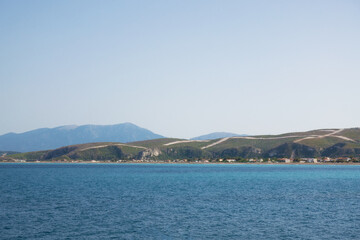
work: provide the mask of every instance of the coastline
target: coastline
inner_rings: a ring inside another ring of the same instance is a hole
[[[15,164],[44,164],[42,163],[51,164],[95,164],[93,165],[100,164],[111,164],[115,165],[119,164],[180,164],[185,165],[183,164],[194,165],[312,165],[316,166],[323,165],[342,165],[346,166],[355,165],[360,165],[360,162],[338,163],[334,162],[318,163],[285,163],[281,162],[275,163],[266,163],[268,162],[262,163],[258,162],[254,163],[240,162],[236,163],[232,162],[233,163],[215,162],[113,162],[99,161],[95,162],[89,161],[74,162],[52,161],[45,161],[23,162],[5,162],[1,161],[0,164],[6,163]]]

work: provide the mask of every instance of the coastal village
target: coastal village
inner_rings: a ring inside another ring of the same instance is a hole
[[[59,163],[190,163],[188,164],[194,163],[205,164],[218,163],[227,164],[231,163],[235,164],[239,163],[268,164],[332,164],[341,163],[345,164],[358,163],[360,164],[360,158],[350,157],[342,157],[332,158],[328,157],[310,158],[298,158],[294,159],[290,158],[266,158],[268,159],[260,158],[236,158],[238,159],[232,158],[204,159],[182,159],[164,160],[142,159],[118,160],[82,160],[60,159],[46,160],[48,161],[36,160],[14,159],[9,156],[7,157],[4,155],[0,157],[0,162],[10,162],[27,163],[25,162],[34,163],[48,162]]]

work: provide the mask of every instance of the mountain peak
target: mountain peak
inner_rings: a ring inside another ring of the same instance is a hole
[[[0,149],[6,151],[15,151],[20,152],[35,151],[51,149],[69,145],[98,142],[120,142],[124,143],[129,142],[148,140],[159,138],[163,138],[163,136],[154,133],[146,129],[139,127],[134,124],[128,122],[112,125],[84,125],[80,126],[74,125],[69,125],[52,128],[42,128],[18,134],[7,134],[0,136]]]

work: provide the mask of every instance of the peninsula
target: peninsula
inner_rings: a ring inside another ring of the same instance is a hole
[[[126,143],[112,142],[103,142],[71,145],[50,150],[10,154],[5,153],[0,157],[0,161],[5,162],[32,162],[36,161],[57,162],[158,162],[200,163],[245,163],[276,163],[280,162],[289,163],[295,162],[302,163],[352,163],[360,161],[360,128],[350,128],[348,129],[322,129],[303,132],[287,133],[279,135],[244,136],[236,136],[205,140],[194,140],[170,138],[164,138]]]

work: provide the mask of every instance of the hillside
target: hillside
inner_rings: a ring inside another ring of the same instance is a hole
[[[18,153],[19,152],[9,151],[0,151],[0,156],[2,156],[14,154]]]
[[[141,158],[141,154],[147,149],[139,146],[134,146],[126,144],[116,143],[102,142],[100,143],[93,143],[74,145],[58,148],[53,150],[22,153],[6,156],[17,159],[36,160],[41,160],[45,161],[50,160],[68,160],[70,159],[75,160],[79,159],[84,160],[106,160],[129,159],[134,159]]]
[[[163,136],[154,133],[146,129],[142,128],[130,123],[122,123],[124,124],[108,125],[94,125],[72,126],[65,126],[53,128],[44,128],[17,134],[15,133],[10,133],[0,136],[0,149],[6,151],[26,152],[33,151],[37,151],[57,148],[70,145],[97,142],[124,142],[122,143],[162,138]]]
[[[190,140],[166,138],[128,143],[106,142],[76,145],[59,148],[54,150],[33,152],[17,154],[7,156],[8,158],[34,160],[51,160],[55,159],[82,160],[129,160],[136,159],[140,160],[149,159],[155,160],[180,159],[184,159],[193,160],[197,159],[242,158],[300,158],[323,157],[360,157],[360,128],[353,128],[351,129],[327,129],[296,133],[290,133],[278,135],[258,136],[230,137],[211,140]]]

